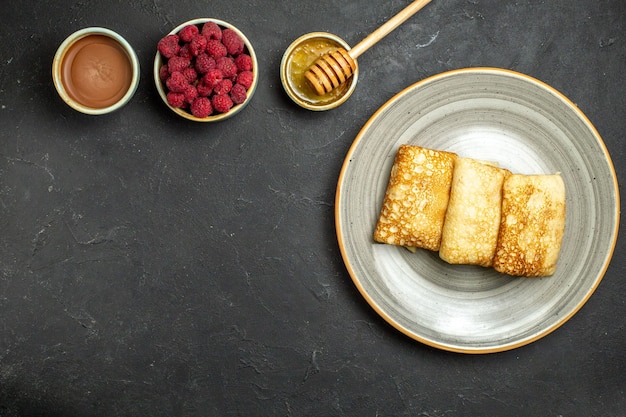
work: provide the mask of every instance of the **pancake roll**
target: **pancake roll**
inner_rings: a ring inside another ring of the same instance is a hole
[[[498,239],[493,264],[494,269],[502,273],[515,276],[536,277],[549,276],[555,272],[565,227],[566,205],[565,186],[560,174],[544,175],[527,175],[515,174],[508,177],[503,184],[502,214]]]
[[[507,170],[491,164],[468,158],[457,158],[454,169],[449,203],[442,232],[442,239],[439,254],[440,258],[451,264],[459,264],[478,265],[486,267],[491,266],[495,253],[501,219],[502,189],[505,178],[511,173]]]
[[[420,248],[435,251],[439,250],[443,225],[450,194],[454,165],[457,155],[453,153],[428,149],[417,146],[403,144],[399,148],[395,157],[379,217],[374,232],[374,240],[381,243],[403,246],[409,248]]]

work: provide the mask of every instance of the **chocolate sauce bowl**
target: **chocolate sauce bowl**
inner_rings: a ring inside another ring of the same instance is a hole
[[[86,114],[97,115],[109,113],[122,107],[131,99],[137,88],[139,81],[139,63],[136,54],[131,46],[122,36],[111,30],[100,27],[88,27],[73,33],[60,45],[54,57],[52,70],[52,74],[55,87],[60,96],[69,106],[78,111]]]

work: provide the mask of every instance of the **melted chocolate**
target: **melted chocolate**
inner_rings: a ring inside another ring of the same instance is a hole
[[[69,96],[76,101],[84,106],[92,108],[104,108],[112,105],[119,101],[127,92],[132,82],[132,68],[130,59],[120,44],[112,38],[102,35],[90,35],[76,41],[67,51],[62,61],[62,82]]]

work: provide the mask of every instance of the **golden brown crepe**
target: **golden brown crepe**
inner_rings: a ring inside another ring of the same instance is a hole
[[[503,190],[502,215],[493,266],[499,272],[515,276],[536,277],[554,275],[564,232],[566,208],[564,182],[559,174],[547,175],[524,175],[516,174],[510,176],[504,181]]]
[[[463,264],[480,265],[486,267],[491,266],[495,252],[501,217],[502,187],[505,178],[511,173],[507,170],[472,159],[458,157],[455,163],[448,207],[442,232],[441,246],[439,250],[439,256],[445,261],[452,264]]]
[[[456,154],[443,151],[438,151],[410,145],[401,145],[397,152],[391,172],[389,181],[380,214],[374,233],[374,240],[381,243],[420,248],[436,251],[440,248],[442,227],[448,202]]]

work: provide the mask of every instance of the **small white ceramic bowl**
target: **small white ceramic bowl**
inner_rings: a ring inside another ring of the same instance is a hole
[[[214,113],[206,117],[200,118],[195,116],[188,110],[171,106],[168,102],[167,97],[167,88],[161,80],[159,72],[165,61],[164,57],[157,51],[155,56],[153,69],[154,81],[159,94],[163,101],[173,112],[182,117],[189,120],[199,122],[214,122],[224,120],[233,116],[240,112],[251,100],[257,86],[259,75],[257,58],[255,52],[251,43],[245,35],[237,28],[231,24],[221,20],[213,18],[197,18],[182,23],[176,27],[166,35],[177,34],[185,27],[189,25],[196,25],[200,30],[202,25],[208,22],[213,22],[218,25],[221,29],[231,29],[244,41],[244,52],[248,54],[252,60],[253,81],[247,91],[247,96],[245,101],[239,104],[235,104],[228,112],[222,113]]]
[[[336,35],[325,32],[313,32],[301,36],[292,42],[285,52],[281,61],[280,70],[281,82],[288,96],[297,104],[306,109],[314,111],[324,111],[333,109],[346,102],[355,90],[358,78],[358,67],[344,85],[338,87],[331,92],[323,96],[317,95],[312,88],[308,86],[304,76],[305,71],[321,56],[334,50],[341,48],[349,51],[350,47],[345,41]]]
[[[140,73],[140,66],[136,53],[129,43],[119,34],[109,29],[101,27],[89,27],[74,32],[63,41],[57,50],[53,60],[52,72],[53,82],[58,93],[65,103],[74,109],[82,113],[92,115],[100,115],[112,112],[119,109],[129,102],[136,90],[139,83]],[[110,79],[110,73],[106,73],[106,80],[100,79],[100,83],[90,82],[91,94],[100,95],[103,105],[94,104],[97,100],[90,102],[78,98],[73,92],[81,89],[73,85],[70,74],[73,67],[80,66],[75,62],[90,60],[89,68],[93,71],[94,65],[104,65],[104,70],[108,71],[106,59],[95,63],[93,57],[81,57],[83,47],[79,42],[85,42],[85,38],[101,36],[113,41],[103,46],[99,45],[100,50],[108,48],[112,50],[123,50],[123,55],[116,57],[124,61],[127,57],[130,73],[124,76],[128,79],[123,83],[123,90],[118,90],[110,97],[102,90],[98,90],[99,86],[105,88]]]

